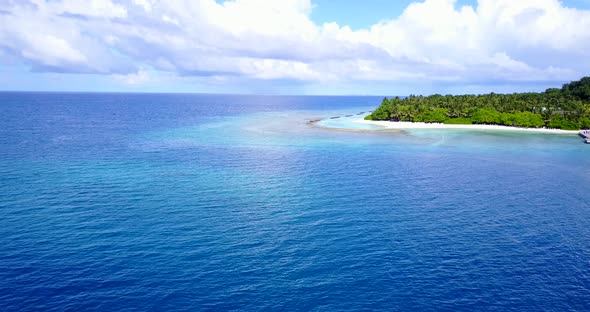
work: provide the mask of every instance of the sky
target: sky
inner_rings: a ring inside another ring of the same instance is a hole
[[[364,95],[393,95],[541,91],[590,74],[590,0],[398,0],[230,0],[0,0],[0,90],[25,91],[170,92],[241,94]]]

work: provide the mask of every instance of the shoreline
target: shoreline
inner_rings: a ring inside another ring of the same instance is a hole
[[[477,130],[484,131],[488,130],[497,131],[512,131],[527,132],[553,134],[578,134],[580,130],[566,130],[558,129],[536,128],[525,128],[496,125],[464,124],[465,125],[459,124],[456,125],[452,124],[433,123],[413,122],[404,122],[382,121],[377,121],[360,119],[356,119],[351,122],[373,125],[382,127],[386,129],[405,130],[413,130],[417,129],[428,130],[446,129],[451,130]]]
[[[487,131],[502,131],[523,132],[549,134],[570,135],[574,134],[578,135],[581,130],[570,130],[539,128],[527,128],[498,125],[468,124],[451,124],[435,123],[413,122],[399,121],[401,122],[387,121],[364,120],[364,116],[351,119],[349,116],[337,116],[339,117],[321,118],[317,118],[309,120],[305,123],[322,129],[352,132],[397,132],[411,130],[464,130]],[[378,127],[381,129],[358,129],[342,127],[325,126],[320,123],[323,121],[341,118],[347,118],[352,123],[369,125]]]

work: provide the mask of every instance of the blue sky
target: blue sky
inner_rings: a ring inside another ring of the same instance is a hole
[[[127,92],[180,92],[262,94],[372,94],[376,95],[537,91],[590,74],[590,32],[590,0],[430,0],[422,1],[284,0],[280,1],[250,0],[217,1],[211,0],[95,0],[88,2],[73,0],[23,0],[19,1],[0,1],[0,90]]]
[[[320,0],[313,2],[315,6],[311,16],[313,20],[319,23],[330,22],[335,21],[339,23],[349,25],[352,29],[367,28],[381,21],[391,19],[400,15],[407,6],[416,1],[404,0],[389,1],[385,0],[362,1],[354,0]],[[462,0],[457,2],[456,6],[469,5],[477,5],[477,0]]]
[[[312,2],[316,5],[311,16],[313,20],[319,22],[327,22],[336,21],[340,23],[346,24],[354,28],[359,28],[368,27],[380,21],[390,19],[399,16],[408,5],[417,1],[407,0],[373,0],[369,1],[347,0],[317,0]],[[567,0],[562,2],[569,7],[581,9],[590,9],[590,0]],[[477,0],[461,0],[456,2],[456,6],[470,5],[471,6],[477,6]]]

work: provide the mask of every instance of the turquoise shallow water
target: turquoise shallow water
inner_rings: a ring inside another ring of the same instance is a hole
[[[342,132],[310,126],[307,121],[322,117],[358,113],[379,103],[380,97],[263,97],[241,96],[100,94],[32,94],[6,93],[0,94],[0,245],[0,311],[55,310],[185,311],[204,310],[324,310],[583,311],[590,305],[590,202],[588,195],[590,169],[589,148],[576,136],[457,131],[415,131],[407,133]]]

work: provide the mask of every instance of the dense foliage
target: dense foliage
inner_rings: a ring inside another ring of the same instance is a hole
[[[418,96],[412,95],[405,98],[385,98],[380,106],[370,115],[364,118],[370,120],[380,120],[457,124],[486,124],[536,128],[544,127],[571,130],[590,129],[590,77],[585,77],[580,80],[566,84],[560,89],[555,88],[549,89],[542,93],[488,94],[484,95],[446,95]]]

